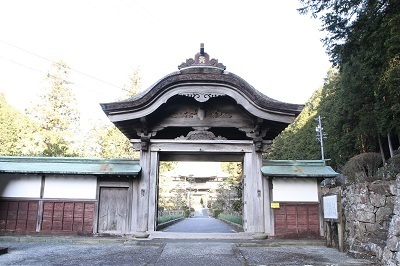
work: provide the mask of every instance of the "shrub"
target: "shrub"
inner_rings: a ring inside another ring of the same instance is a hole
[[[243,222],[242,218],[235,215],[230,214],[220,213],[218,216],[218,218],[229,221],[233,223],[235,223],[241,225],[243,224]]]
[[[377,172],[382,163],[381,155],[378,153],[374,153],[365,153],[357,155],[351,158],[345,165],[343,169],[343,173],[349,181],[358,182],[371,181],[377,177]]]
[[[167,215],[158,217],[157,221],[158,223],[159,224],[160,224],[173,220],[180,218],[184,217],[183,216],[182,214],[178,215]]]
[[[393,177],[400,173],[400,154],[398,154],[388,160],[388,173]]]
[[[212,216],[217,218],[219,215],[219,214],[223,212],[223,210],[217,209],[213,209],[212,212]]]
[[[195,212],[195,209],[194,208],[190,208],[190,211],[189,208],[185,208],[185,216],[187,219],[190,215],[190,214]]]

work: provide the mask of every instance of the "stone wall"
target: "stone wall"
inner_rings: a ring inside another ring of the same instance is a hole
[[[396,196],[394,202],[394,207],[393,216],[390,223],[387,238],[386,246],[383,251],[382,262],[386,265],[394,266],[396,265],[400,265],[400,173],[396,179]]]
[[[344,244],[346,251],[356,257],[360,257],[373,260],[384,265],[400,265],[400,252],[398,252],[400,247],[400,175],[398,175],[396,180],[379,180],[372,182],[355,183],[329,189],[324,189],[324,193],[334,193],[340,190],[342,195],[342,209],[344,224]]]

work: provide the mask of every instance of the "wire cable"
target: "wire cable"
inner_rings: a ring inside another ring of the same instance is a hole
[[[73,68],[69,67],[70,70],[80,74],[106,84],[113,87],[129,92],[130,91],[120,86],[115,85],[111,83],[100,79],[89,74],[87,74],[83,72]],[[32,52],[17,46],[9,43],[2,40],[0,40],[0,42],[16,49],[20,50],[24,52],[35,56],[42,59],[50,62],[55,64],[58,63],[54,61],[45,57]],[[17,64],[31,69],[37,71],[44,73],[43,72],[43,71],[38,70],[22,64],[12,60],[8,59],[5,58],[1,56],[2,58],[6,60]]]

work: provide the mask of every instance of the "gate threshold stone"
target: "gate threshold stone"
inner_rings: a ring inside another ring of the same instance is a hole
[[[162,232],[157,231],[155,232],[151,232],[150,234],[150,238],[155,239],[236,239],[240,240],[241,239],[248,240],[253,239],[252,234],[250,233],[242,233],[244,232],[238,233],[193,233],[171,232]]]

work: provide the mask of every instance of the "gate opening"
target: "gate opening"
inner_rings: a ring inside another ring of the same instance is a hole
[[[207,219],[217,219],[222,220],[232,228],[229,232],[239,232],[243,224],[242,162],[236,162],[194,161],[161,161],[159,167],[158,194],[157,207],[157,230],[160,231],[201,233],[201,232],[226,233],[226,229],[212,229],[205,225],[213,221]],[[176,222],[181,222],[187,219],[203,219],[204,220],[196,220],[197,226],[182,229]],[[216,231],[206,231],[208,230],[218,230]]]

